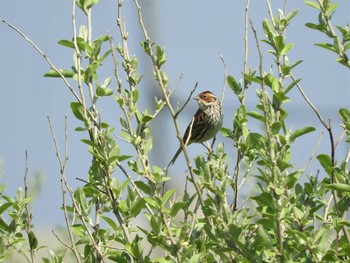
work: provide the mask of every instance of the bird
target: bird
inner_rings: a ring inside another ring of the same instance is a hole
[[[209,140],[214,137],[221,128],[223,123],[223,116],[224,116],[220,101],[218,99],[212,92],[207,90],[197,95],[194,99],[197,100],[198,107],[199,107],[192,120],[188,126],[184,134],[183,138],[183,142],[188,145],[195,143],[202,143]],[[182,151],[181,144],[179,148],[170,162],[168,167],[175,162],[177,158]]]

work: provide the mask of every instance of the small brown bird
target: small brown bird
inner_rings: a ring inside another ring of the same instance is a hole
[[[194,98],[197,102],[199,108],[195,114],[192,121],[188,126],[183,137],[184,144],[188,141],[188,145],[195,143],[201,143],[207,141],[216,135],[219,130],[221,129],[223,121],[223,111],[220,102],[217,98],[212,92],[208,91],[204,91],[198,95]],[[173,164],[178,156],[182,150],[181,145],[168,165]]]

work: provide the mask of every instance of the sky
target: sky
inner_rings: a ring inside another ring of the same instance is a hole
[[[87,135],[73,130],[79,125],[70,111],[69,105],[74,98],[61,80],[42,77],[50,69],[45,60],[22,38],[4,24],[0,22],[0,69],[1,79],[0,114],[3,125],[0,134],[0,182],[8,185],[5,194],[13,196],[18,188],[22,187],[25,168],[25,151],[28,152],[29,183],[34,184],[38,173],[42,175],[42,185],[33,205],[35,226],[50,229],[64,222],[63,214],[59,209],[61,205],[60,180],[59,168],[46,116],[51,118],[60,147],[63,151],[64,129],[64,117],[68,115],[69,158],[67,170],[67,176],[73,188],[83,185],[74,178],[86,178],[91,158],[87,151],[87,146],[79,141]],[[220,54],[226,60],[228,74],[240,79],[243,67],[244,49],[244,15],[245,1],[191,1],[150,0],[141,2],[145,23],[152,40],[165,48],[167,59],[164,69],[168,74],[171,84],[175,84],[181,73],[183,77],[172,99],[173,105],[184,103],[191,89],[198,81],[198,93],[207,89],[220,96],[224,78],[224,69]],[[287,30],[287,42],[296,44],[288,56],[290,61],[304,60],[295,70],[295,76],[302,78],[301,85],[309,98],[318,109],[325,120],[332,119],[335,137],[341,134],[337,112],[340,107],[350,108],[350,81],[349,70],[337,63],[334,54],[314,46],[314,43],[328,41],[321,33],[306,28],[304,23],[317,21],[317,12],[302,1],[289,0],[288,10],[301,9]],[[69,68],[72,63],[72,51],[57,44],[60,39],[72,39],[71,15],[72,1],[50,0],[21,1],[17,0],[1,0],[0,5],[0,17],[16,26],[40,47],[58,68]],[[315,126],[317,131],[296,142],[292,150],[295,154],[292,160],[298,169],[305,165],[320,137],[322,125],[295,89],[290,95],[292,101],[285,106],[291,112],[286,122],[292,130],[305,126]],[[125,1],[123,12],[129,34],[129,48],[139,59],[139,71],[145,74],[145,79],[139,87],[143,97],[141,107],[149,107],[158,89],[151,80],[151,64],[140,48],[142,38],[133,1]],[[151,158],[156,166],[165,167],[177,149],[178,144],[169,113],[166,109],[153,126],[154,147]],[[101,1],[93,10],[93,38],[109,32],[114,38],[115,44],[120,41],[116,22],[117,1]],[[119,120],[117,106],[112,97],[106,97],[100,103],[103,118],[113,126],[119,127]],[[259,37],[263,38],[261,19],[268,17],[265,1],[251,1],[250,16],[257,29]],[[237,99],[227,87],[223,108],[225,112],[224,126],[231,128],[233,114],[238,105]],[[349,23],[350,1],[338,0],[339,6],[334,16],[334,24],[344,25]],[[180,124],[183,132],[198,107],[192,100],[180,116]],[[254,69],[258,66],[257,52],[251,30],[249,36],[249,66]],[[183,171],[177,172],[185,163],[181,155],[171,171],[176,185],[184,181]],[[255,89],[248,91],[247,106],[254,111],[256,102]],[[317,153],[330,153],[326,133]],[[101,79],[113,75],[112,67],[107,62],[100,75]],[[190,145],[189,154],[194,156],[204,151],[201,145]],[[229,142],[219,135],[216,141],[224,143],[229,154],[234,152]],[[316,174],[319,167],[314,159],[308,170],[310,174]],[[266,66],[263,70],[268,71],[272,56],[265,52]],[[347,149],[344,143],[338,150],[339,159],[345,155]],[[276,15],[279,1],[272,1],[273,10]],[[83,16],[78,12],[78,22],[84,23]]]

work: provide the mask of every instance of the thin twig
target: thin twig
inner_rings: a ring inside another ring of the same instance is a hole
[[[328,126],[324,121],[321,115],[314,105],[312,103],[305,94],[302,89],[299,83],[296,83],[296,85],[299,91],[304,99],[314,112],[324,127],[328,130]],[[296,81],[296,79],[292,73],[291,76],[291,77],[293,81]]]
[[[102,190],[97,187],[98,186],[93,185],[94,188],[100,192],[107,195],[107,192]],[[79,181],[83,182],[87,184],[89,184],[89,182],[81,178],[76,177],[75,179]]]
[[[238,202],[238,197],[239,185],[238,187],[239,176],[240,162],[242,158],[242,153],[238,146],[237,149],[237,157],[234,174],[235,178],[233,179],[235,180],[234,187],[234,198],[232,207],[232,211],[236,211],[237,210]]]
[[[322,129],[321,131],[320,137],[319,139],[307,163],[303,169],[304,171],[305,172],[309,166],[317,151],[320,145],[323,138],[323,133],[324,133]]]
[[[350,150],[349,148],[347,155],[345,159],[345,162],[348,163],[350,159]]]
[[[174,117],[177,118],[178,114],[179,115],[189,102],[192,96],[198,85],[198,82],[196,82],[194,87],[191,91],[186,101],[183,105],[176,113]]]
[[[130,61],[130,57],[129,53],[128,42],[127,44],[128,33],[126,29],[126,21],[122,17],[122,10],[123,2],[122,0],[118,0],[118,11],[117,24],[119,28],[120,35],[122,39],[122,51],[120,54],[124,60],[126,62]],[[151,174],[152,169],[150,166],[150,162],[147,155],[144,154],[143,148],[137,145],[133,145],[140,159],[143,169],[146,172],[143,176],[147,178],[148,180],[152,181],[152,172]],[[129,131],[132,136],[136,136],[132,126],[131,117],[124,104],[121,108],[125,116],[128,126]],[[161,83],[162,87],[163,97],[165,94],[165,87],[162,81],[162,77],[158,68],[157,75],[159,79],[159,83]],[[131,81],[127,81],[129,85],[131,93],[137,88],[135,83]],[[133,77],[134,70],[125,70],[128,79]],[[132,113],[136,116],[137,114],[136,112]],[[139,16],[141,11],[138,11]]]
[[[67,244],[56,234],[54,230],[51,231],[52,233],[59,242],[65,247],[70,250],[74,253],[75,252],[71,249],[73,248],[71,247]]]
[[[243,106],[245,102],[245,94],[248,87],[248,84],[245,77],[248,73],[248,57],[249,51],[248,40],[249,18],[249,12],[250,0],[246,1],[245,11],[245,15],[244,22],[245,26],[244,35],[244,52],[243,75],[243,87],[244,87],[242,95],[240,101]],[[240,138],[238,136],[238,140],[236,145],[237,147],[237,155],[236,164],[234,168],[233,176],[235,181],[234,186],[234,197],[233,201],[231,205],[233,212],[237,209],[238,202],[239,190],[244,183],[249,170],[250,169],[247,169],[245,175],[244,175],[240,185],[238,185],[240,170],[240,163],[243,157],[239,146],[239,142]]]
[[[82,103],[81,99],[80,98],[74,90],[72,86],[71,86],[66,78],[57,67],[53,64],[49,58],[46,53],[45,53],[30,39],[20,30],[5,20],[4,19],[0,19],[1,23],[2,22],[8,26],[20,35],[28,42],[30,43],[37,52],[39,52],[40,55],[44,57],[44,58],[47,62],[52,70],[54,70],[60,77],[64,82],[65,84],[72,93],[77,100],[78,102]]]
[[[174,86],[171,90],[170,92],[169,90],[169,96],[168,94],[169,98],[176,89],[179,85],[181,80],[182,80],[184,74],[185,73],[181,72]]]
[[[71,249],[76,259],[79,263],[81,262],[80,257],[75,244],[76,244],[73,233],[73,230],[69,221],[69,217],[66,202],[66,190],[67,188],[74,204],[74,197],[71,189],[70,189],[66,180],[65,173],[67,163],[68,159],[68,133],[67,120],[67,116],[65,116],[65,142],[64,159],[62,160],[56,137],[51,121],[50,117],[47,117],[51,134],[53,141],[55,149],[57,159],[59,164],[61,176],[61,181],[62,205],[64,213],[66,227],[67,229],[71,244]]]
[[[342,134],[340,135],[338,139],[334,145],[334,146],[336,149],[338,145],[343,138],[346,134],[346,130],[343,130]]]
[[[27,220],[26,225],[26,231],[28,236],[28,240],[30,247],[30,258],[31,262],[35,262],[35,248],[32,248],[32,246],[29,239],[29,235],[31,231],[32,213],[30,213],[28,205],[26,202],[25,207]],[[25,151],[25,164],[24,181],[24,197],[27,198],[28,198],[28,187],[27,183],[28,171],[28,153],[29,152]]]
[[[121,164],[118,160],[116,164],[117,166],[130,181],[139,197],[142,198],[143,198],[143,197],[139,189],[132,178],[126,170]],[[150,214],[153,215],[154,215],[154,213],[153,211],[147,203],[146,202],[146,207]]]
[[[244,89],[241,103],[244,104],[245,98],[245,94],[248,87],[248,83],[247,83],[245,75],[248,74],[248,64],[249,44],[248,32],[249,26],[249,14],[250,0],[247,0],[245,8],[245,18],[244,22],[245,26],[244,35],[244,54],[243,73],[244,73],[243,80],[243,85]]]
[[[74,51],[75,49],[76,65],[77,77],[78,89],[80,94],[81,102],[80,100],[82,107],[83,105],[83,115],[85,120],[87,120],[87,110],[86,101],[83,88],[82,85],[81,64],[81,58],[82,56],[80,50],[78,46],[77,40],[78,34],[77,36],[76,19],[76,14],[75,16],[76,10],[76,1],[72,0],[72,23],[73,37]]]
[[[86,15],[87,15],[87,21],[88,27],[87,34],[87,41],[90,46],[92,43],[92,8],[89,8]],[[95,95],[92,83],[90,80],[88,83],[88,87],[91,103],[92,107],[95,107],[94,98],[95,100]],[[89,58],[89,64],[92,64],[93,62],[91,58]]]
[[[312,109],[318,118],[321,123],[325,128],[327,131],[329,135],[331,147],[331,178],[330,178],[332,183],[335,183],[335,149],[336,145],[334,142],[331,119],[330,118],[328,124],[324,121],[320,113],[312,103],[307,97],[298,82],[296,85],[299,91],[304,99]],[[338,206],[339,198],[336,190],[332,190],[332,194],[335,208],[338,213],[340,212]],[[343,225],[342,230],[344,235],[348,243],[350,243],[350,236],[345,225],[344,227]],[[294,82],[296,79],[291,73],[291,77]]]
[[[263,58],[256,30],[253,24],[252,20],[250,20],[256,43],[259,55],[259,70],[261,79],[260,83],[261,87],[261,102],[263,107],[264,117],[264,122],[265,130],[267,138],[268,157],[271,165],[270,172],[271,170],[273,181],[276,177],[274,170],[274,166],[276,166],[276,161],[274,158],[275,154],[272,146],[273,142],[273,138],[271,128],[269,121],[269,112],[267,103],[268,99],[265,90],[265,85],[263,75]],[[284,262],[284,246],[283,239],[284,233],[283,235],[284,230],[281,223],[282,220],[279,211],[276,217],[276,227],[277,225],[276,231],[278,243],[277,248],[278,246],[278,253],[282,263]],[[268,0],[267,1],[268,5],[270,4]],[[268,12],[272,13],[271,10]],[[269,5],[269,9],[271,8]]]
[[[267,5],[268,9],[268,12],[272,23],[274,27],[276,26],[275,23],[272,10],[271,4],[269,0],[266,0]]]
[[[222,90],[221,95],[221,106],[223,105],[224,97],[227,81],[227,75],[228,77],[227,70],[227,65],[224,58],[222,54],[221,53],[220,58],[223,64],[224,68],[224,77]]]

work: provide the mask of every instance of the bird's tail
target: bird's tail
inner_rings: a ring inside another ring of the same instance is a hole
[[[179,155],[182,151],[182,147],[180,146],[179,148],[170,162],[167,167],[170,167],[168,166],[173,165]]]

